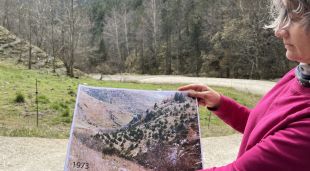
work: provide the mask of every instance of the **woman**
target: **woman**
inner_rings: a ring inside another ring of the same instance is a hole
[[[211,110],[224,121],[238,131],[244,134],[237,158],[234,162],[222,167],[206,169],[205,171],[310,171],[310,66],[310,49],[310,0],[273,0],[273,5],[272,9],[276,10],[278,16],[270,27],[275,29],[275,36],[283,40],[286,51],[286,57],[290,60],[302,63],[287,73],[259,102],[253,110],[237,103],[233,100],[218,93],[207,86],[201,85],[189,85],[178,88],[182,91],[190,91],[189,95],[198,99],[200,105],[204,105]]]

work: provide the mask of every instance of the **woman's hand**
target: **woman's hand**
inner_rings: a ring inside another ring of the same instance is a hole
[[[194,84],[190,84],[190,85],[183,86],[178,88],[179,91],[188,91],[188,95],[191,97],[199,99],[198,100],[199,105],[205,106],[209,108],[215,108],[219,107],[221,95],[217,92],[209,87],[205,85]]]

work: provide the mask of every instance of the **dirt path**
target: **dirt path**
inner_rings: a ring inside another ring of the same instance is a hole
[[[34,138],[12,137],[0,137],[0,171],[62,171],[64,167],[65,156],[67,151],[67,146],[68,140],[64,139],[54,139]],[[203,138],[202,140],[204,159],[203,157],[204,167],[218,166],[226,164],[234,160],[235,156],[236,156],[241,136],[239,135],[230,135],[232,136],[219,137]],[[227,142],[231,142],[228,145]]]
[[[0,171],[62,171],[64,167],[66,148],[68,140],[56,139],[33,138],[13,137],[0,137]]]
[[[108,80],[126,82],[150,83],[159,84],[163,83],[168,84],[176,83],[185,84],[193,84],[191,83],[205,84],[211,86],[216,86],[229,87],[245,92],[250,92],[256,94],[262,95],[264,94],[272,88],[275,84],[276,83],[271,81],[255,80],[238,79],[218,78],[195,77],[177,76],[157,75],[151,76],[153,75],[103,75],[102,80]],[[95,79],[99,79],[101,75],[95,74],[91,74],[90,76]]]
[[[241,142],[242,136],[241,134],[234,134],[234,135],[218,137],[214,137],[204,138],[202,140],[203,155],[203,159],[204,167],[207,168],[217,166],[222,166],[228,164],[232,162],[236,159],[239,148]]]

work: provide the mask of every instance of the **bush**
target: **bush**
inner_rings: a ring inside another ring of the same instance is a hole
[[[70,107],[65,103],[63,102],[54,102],[51,104],[51,108],[55,110],[62,111],[67,109],[68,108]]]
[[[68,94],[73,97],[77,96],[76,95],[76,94],[72,89],[68,89]]]
[[[113,149],[113,144],[110,144],[110,147],[107,147],[102,150],[103,154],[112,155],[117,153],[117,151],[114,147]]]
[[[70,116],[70,110],[68,106],[63,112],[62,115],[63,117],[67,117]]]
[[[72,122],[72,118],[71,117],[68,117],[60,119],[63,120],[60,122],[67,123],[71,123]]]
[[[24,95],[20,92],[19,91],[16,95],[15,99],[13,100],[17,103],[24,103],[25,101]]]
[[[51,104],[50,107],[55,110],[60,110],[60,105],[56,102],[55,102]]]
[[[49,98],[43,95],[39,95],[41,96],[38,96],[38,100],[40,104],[46,104],[50,103],[50,100],[48,99]]]

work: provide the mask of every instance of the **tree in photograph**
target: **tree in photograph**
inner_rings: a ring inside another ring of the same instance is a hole
[[[165,171],[172,170],[189,170],[189,168],[175,168],[175,164],[174,166],[172,159],[171,161],[171,156],[169,156],[169,153],[172,147],[163,143],[159,142],[160,143],[153,144],[149,147],[149,151],[147,153],[145,157],[145,165],[149,168],[157,170],[161,170]]]
[[[148,148],[151,144],[150,139],[147,139],[146,145],[147,145]]]
[[[156,140],[160,137],[158,137],[158,133],[154,132],[156,133],[153,133],[152,137],[155,141]]]
[[[129,147],[129,149],[130,151],[135,149],[135,145],[133,144],[132,143]]]
[[[177,103],[182,103],[186,101],[186,100],[183,94],[181,93],[176,92],[174,96],[174,101],[179,102]]]

